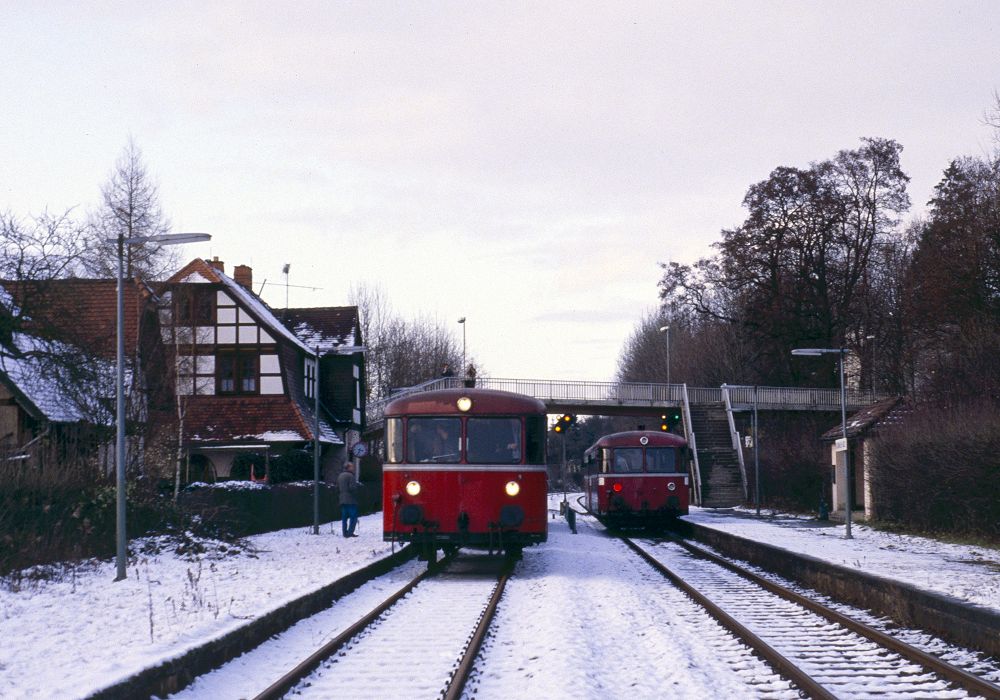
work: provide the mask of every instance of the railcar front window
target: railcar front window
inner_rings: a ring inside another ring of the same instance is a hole
[[[467,458],[470,463],[484,463],[515,464],[521,462],[521,421],[517,418],[469,418],[467,425]]]
[[[403,439],[402,418],[390,418],[386,420],[386,425],[385,429],[386,433],[386,460],[390,463],[401,463],[403,460]]]
[[[677,449],[673,447],[661,447],[655,448],[649,447],[646,451],[647,472],[654,473],[673,473],[678,471]]]
[[[460,461],[461,429],[461,420],[457,418],[421,418],[410,418],[407,422],[407,461],[413,463],[456,463]]]
[[[615,473],[633,473],[642,471],[642,448],[615,448],[613,465]]]

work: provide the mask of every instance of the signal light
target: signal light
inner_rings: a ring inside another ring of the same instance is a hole
[[[681,414],[680,409],[673,408],[671,409],[667,409],[660,417],[660,430],[664,432],[670,431],[681,422]]]
[[[553,432],[560,434],[564,434],[568,432],[569,428],[573,426],[576,422],[577,418],[575,415],[567,414],[562,414],[552,428]]]

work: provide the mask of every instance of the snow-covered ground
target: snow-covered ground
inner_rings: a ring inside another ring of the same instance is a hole
[[[821,523],[813,519],[784,515],[769,515],[765,510],[759,519],[752,511],[730,510],[713,511],[693,508],[687,520],[752,540],[771,544],[795,552],[905,583],[1000,611],[1000,550],[942,543],[931,539],[893,534],[875,530],[863,524],[853,523],[851,539],[846,539],[844,524]]]
[[[73,569],[57,579],[24,584],[17,590],[0,586],[0,697],[82,697],[232,629],[251,619],[387,555],[391,546],[381,541],[380,514],[362,518],[358,538],[346,540],[339,535],[339,523],[323,525],[317,537],[308,527],[249,537],[249,546],[234,553],[213,551],[190,559],[169,550],[138,555],[128,568],[128,579],[116,583],[113,560]],[[640,573],[620,575],[629,560],[617,558],[610,539],[597,536],[599,529],[580,527],[580,535],[571,535],[562,520],[550,521],[550,542],[527,550],[500,612],[498,632],[483,653],[491,656],[490,671],[478,677],[479,697],[500,697],[532,687],[545,696],[603,697],[632,687],[622,681],[587,675],[582,667],[594,654],[607,654],[622,669],[622,678],[642,674],[616,648],[634,632],[648,641],[657,666],[670,664],[675,655],[655,651],[664,643],[657,619],[631,615],[627,600],[642,595],[647,581]],[[756,518],[751,514],[694,510],[689,518],[700,523],[995,608],[1000,610],[1000,551],[941,544],[930,540],[879,533],[856,523],[853,540],[843,540],[843,526],[817,527],[813,521],[788,517]],[[688,680],[682,671],[662,670],[660,681],[672,684],[677,696],[698,696],[698,679]],[[684,669],[692,657],[708,659],[719,652],[707,637],[684,640]],[[542,653],[545,663],[520,651],[527,640]],[[642,697],[652,677],[639,678],[632,694]],[[553,610],[558,601],[579,598],[582,604]],[[595,625],[611,630],[603,642],[592,630]],[[216,687],[194,696],[221,697]],[[719,667],[703,666],[703,671],[725,677]],[[718,663],[732,670],[740,664],[723,660]],[[326,637],[327,629],[310,632],[315,637]],[[156,542],[134,542],[153,550]]]

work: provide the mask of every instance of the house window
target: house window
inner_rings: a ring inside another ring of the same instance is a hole
[[[258,394],[259,357],[256,353],[244,353],[228,352],[218,354],[217,361],[218,393],[223,394]]]
[[[316,378],[316,362],[312,359],[306,358],[304,362],[304,388],[305,396],[311,399],[315,398]]]
[[[176,307],[176,318],[178,324],[192,326],[213,324],[215,320],[215,293],[211,290],[203,289],[198,285],[183,285],[178,287],[174,295]]]
[[[215,357],[211,355],[178,355],[176,359],[177,385],[177,395],[210,395],[216,393],[215,374]]]

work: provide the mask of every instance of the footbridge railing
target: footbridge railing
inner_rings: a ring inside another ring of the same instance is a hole
[[[691,387],[684,384],[641,383],[499,378],[486,377],[476,379],[475,385],[480,388],[503,390],[533,396],[552,406],[571,407],[577,412],[585,414],[591,408],[593,414],[601,414],[601,407],[648,409],[652,407],[674,406],[689,405],[724,404],[724,387]],[[755,388],[757,410],[796,410],[835,411],[840,409],[840,390],[834,389],[726,385],[725,390],[728,394],[731,411],[753,408]],[[394,390],[388,399],[372,402],[366,410],[370,430],[380,427],[385,405],[389,400],[414,393],[445,388],[458,388],[465,385],[461,377],[440,377],[415,386]],[[847,410],[852,411],[892,396],[881,392],[848,390],[846,394]]]

